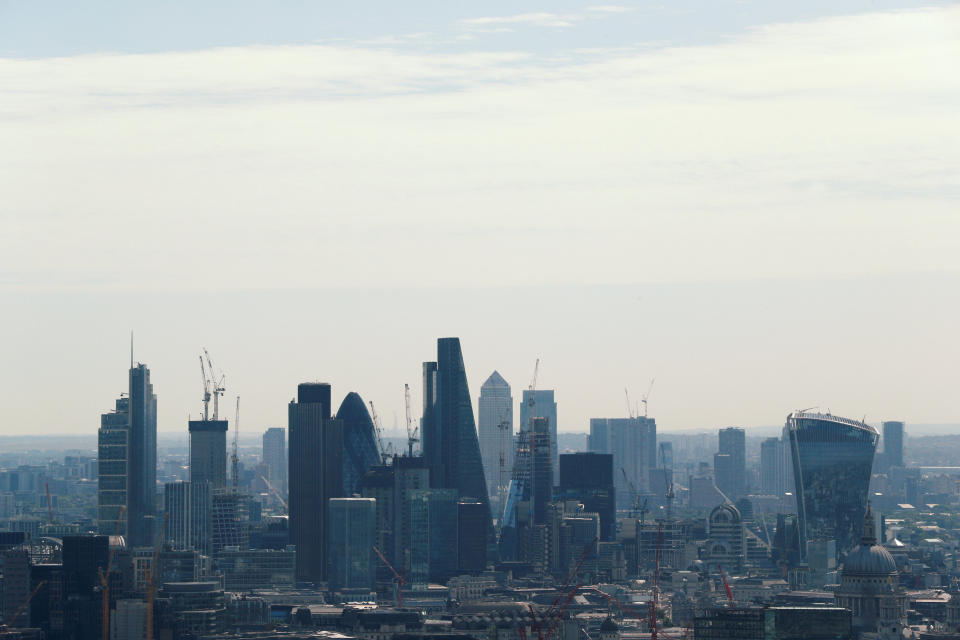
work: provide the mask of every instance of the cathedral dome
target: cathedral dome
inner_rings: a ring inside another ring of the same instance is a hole
[[[877,539],[874,532],[874,525],[869,503],[868,505],[864,527],[864,531],[860,546],[849,554],[845,559],[842,571],[843,577],[856,576],[886,576],[897,572],[896,562],[887,549],[877,543]]]

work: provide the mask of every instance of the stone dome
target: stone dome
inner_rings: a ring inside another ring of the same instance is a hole
[[[727,503],[723,503],[714,508],[711,512],[709,518],[710,523],[714,524],[729,523],[739,523],[742,518],[739,510],[733,504]]]
[[[885,576],[897,572],[896,563],[889,551],[877,542],[874,530],[874,524],[869,504],[868,505],[864,525],[864,531],[860,546],[846,556],[841,574],[846,577],[851,576]]]

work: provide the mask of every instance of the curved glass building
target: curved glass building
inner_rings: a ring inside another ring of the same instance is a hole
[[[879,436],[877,430],[865,423],[827,414],[798,411],[788,415],[785,430],[789,436],[793,464],[799,525],[801,557],[806,560],[808,542],[836,540],[836,554],[843,557],[858,541],[867,505],[869,485],[875,451]]]
[[[358,491],[358,481],[371,468],[382,463],[376,440],[374,424],[363,400],[356,392],[350,392],[343,400],[335,416],[343,422],[343,493],[348,497]]]

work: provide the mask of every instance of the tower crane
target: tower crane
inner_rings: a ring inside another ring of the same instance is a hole
[[[536,495],[536,478],[537,474],[533,467],[534,462],[535,436],[532,422],[535,414],[536,399],[535,398],[539,369],[540,359],[537,357],[532,379],[528,387],[530,394],[527,402],[528,408],[528,414],[527,435],[529,439],[530,456],[531,456],[530,490],[531,496]],[[530,518],[533,522],[533,513],[535,500],[531,499],[528,502],[530,513]]]
[[[659,448],[660,465],[663,470],[665,482],[667,489],[665,496],[666,500],[666,513],[667,521],[670,521],[672,517],[672,509],[673,501],[675,496],[672,475],[672,469],[668,469],[666,465],[666,453],[662,442]]]
[[[392,446],[388,452],[388,446],[384,445],[382,434],[382,429],[379,417],[375,409],[373,401],[369,401],[369,405],[370,407],[376,436],[377,444],[379,448],[381,457],[381,462],[385,465],[388,458],[393,458]]]
[[[405,384],[405,398],[406,424],[408,440],[408,456],[413,457],[413,452],[415,443],[419,442],[419,426],[415,426],[412,418],[410,389],[409,384]]]
[[[110,636],[109,622],[110,578],[114,558],[117,547],[115,546],[110,549],[108,557],[107,567],[105,573],[102,567],[98,567],[98,575],[101,586],[102,596],[102,640],[109,640]],[[122,505],[116,522],[115,533],[115,537],[119,537],[126,507]]]
[[[506,446],[509,446],[512,439],[512,423],[509,419],[511,408],[507,407],[502,411],[497,427],[500,432],[499,441],[500,446],[499,457],[499,464],[498,491],[502,491],[507,486],[506,451]]]
[[[630,401],[629,393],[626,387],[624,389],[626,401],[628,412],[628,417],[633,420],[636,416]]]
[[[396,600],[396,604],[397,608],[401,608],[403,604],[402,588],[406,581],[404,577],[394,569],[381,551],[374,545],[372,548],[380,559],[388,568],[393,574],[397,585]]]
[[[648,405],[648,399],[656,378],[652,379],[647,391],[642,397],[641,401],[643,405],[644,413],[644,418],[648,418],[648,413],[647,409]]]
[[[209,419],[209,405],[211,397],[211,383],[207,373],[205,363],[202,355],[199,357],[201,366],[203,386],[204,387],[203,402],[203,420],[206,421]]]
[[[154,636],[154,621],[155,580],[158,567],[159,553],[163,543],[166,526],[169,515],[168,511],[164,516],[163,524],[161,528],[158,540],[155,547],[151,565],[147,574],[148,585],[146,615],[146,640],[153,640]]]
[[[34,597],[46,583],[46,580],[41,580],[25,600],[18,608],[11,617],[9,623],[3,625],[1,629],[13,628],[16,621],[24,611]],[[28,625],[30,624],[28,620]]]
[[[211,390],[213,397],[214,404],[213,419],[218,420],[218,413],[219,397],[222,396],[225,390],[224,383],[225,377],[222,373],[218,381],[210,356],[206,348],[203,349],[210,375],[212,387]]]
[[[240,424],[239,419],[239,409],[240,397],[237,395],[236,400],[234,435],[232,446],[231,465],[233,489],[238,489],[238,468],[239,464],[238,457],[238,446],[239,428]]]
[[[717,563],[717,568],[720,574],[721,579],[726,592],[730,606],[734,606],[734,600],[731,588],[729,584],[725,574],[722,568],[721,564]]]

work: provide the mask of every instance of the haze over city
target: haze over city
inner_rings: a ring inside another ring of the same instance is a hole
[[[464,2],[199,0],[141,3],[0,0],[0,640],[960,640],[960,421],[956,404],[960,314],[960,1],[551,0]]]
[[[127,334],[135,331],[138,359],[151,362],[162,403],[160,431],[175,430],[196,405],[195,352],[204,345],[216,355],[252,426],[280,424],[292,382],[328,378],[339,392],[360,389],[382,406],[388,428],[435,335],[463,336],[472,393],[494,368],[523,388],[540,356],[544,382],[558,389],[561,430],[584,431],[589,416],[625,414],[624,386],[637,396],[657,377],[651,400],[666,430],[779,424],[788,410],[816,405],[874,420],[908,415],[917,423],[952,423],[960,267],[960,219],[956,216],[960,127],[955,116],[958,9],[953,3],[919,7],[911,3],[626,3],[611,5],[529,3],[521,13],[508,3],[399,9],[384,1],[350,9],[297,3],[276,14],[256,2],[131,8],[41,2],[3,5],[0,35],[2,205],[0,209],[0,285],[4,297],[0,432],[83,433],[124,380],[115,367],[128,358]],[[49,386],[59,389],[57,407],[38,413]]]

